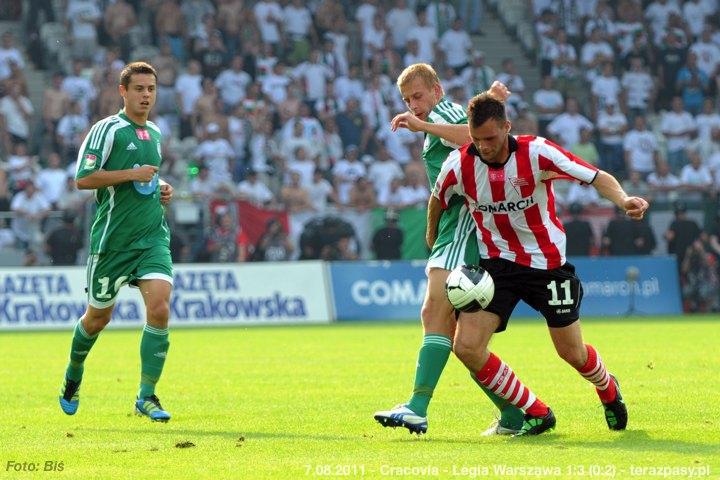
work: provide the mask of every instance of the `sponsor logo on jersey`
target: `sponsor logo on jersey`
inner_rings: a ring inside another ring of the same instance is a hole
[[[96,165],[97,156],[93,154],[88,153],[84,155],[85,164],[85,168],[92,168]]]
[[[127,146],[126,151],[132,151],[137,150],[137,146],[132,142]]]
[[[536,204],[533,196],[531,196],[514,202],[513,201],[497,202],[489,204],[482,204],[476,205],[475,209],[483,212],[492,213],[502,213],[522,211]]]
[[[144,141],[149,141],[150,137],[149,133],[146,129],[140,128],[138,128],[134,131],[136,131],[137,138]]]

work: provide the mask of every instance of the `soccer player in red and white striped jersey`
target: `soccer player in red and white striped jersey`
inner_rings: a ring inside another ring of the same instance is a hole
[[[627,423],[627,412],[615,377],[609,374],[602,360],[593,347],[583,342],[579,319],[582,287],[573,267],[565,258],[565,231],[555,212],[552,181],[559,179],[574,180],[590,184],[634,219],[641,219],[649,205],[644,199],[627,195],[613,176],[588,164],[581,159],[542,137],[509,135],[511,125],[506,116],[504,104],[483,93],[470,100],[468,119],[472,142],[451,153],[438,176],[429,208],[429,222],[433,222],[454,194],[463,197],[476,223],[482,266],[495,280],[495,297],[485,310],[461,314],[455,338],[455,353],[481,383],[526,411],[526,421],[521,434],[537,434],[555,426],[554,415],[515,375],[509,367],[486,349],[492,334],[504,330],[515,306],[521,299],[544,315],[558,354],[595,386],[604,408],[608,427],[615,430],[624,429]]]

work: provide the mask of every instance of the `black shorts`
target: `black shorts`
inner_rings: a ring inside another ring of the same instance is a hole
[[[505,331],[509,319],[517,303],[522,300],[544,316],[549,327],[565,327],[578,320],[583,291],[581,283],[575,272],[575,266],[566,262],[562,267],[551,270],[543,270],[523,266],[501,258],[480,259],[480,266],[489,272],[495,282],[495,291],[493,299],[485,310],[497,314],[500,318],[500,324],[495,332]]]

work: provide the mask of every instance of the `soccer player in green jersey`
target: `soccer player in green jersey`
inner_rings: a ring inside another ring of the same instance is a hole
[[[161,161],[161,134],[159,128],[147,118],[156,101],[157,75],[153,67],[143,61],[127,64],[120,74],[119,91],[125,105],[121,111],[94,124],[81,146],[77,161],[76,180],[78,189],[94,189],[97,209],[91,230],[87,275],[88,307],[74,329],[69,361],[59,399],[62,410],[70,416],[76,413],[79,403],[79,393],[85,360],[99,334],[110,321],[117,294],[123,285],[129,284],[139,288],[146,307],[146,320],[140,344],[141,368],[140,386],[135,405],[136,412],[155,421],[168,421],[171,415],[163,409],[155,392],[155,386],[161,375],[169,346],[168,335],[169,303],[173,281],[173,272],[169,247],[170,235],[164,215],[164,207],[171,201],[173,187],[159,179],[158,172]]]
[[[417,434],[427,431],[427,409],[434,390],[450,355],[456,323],[454,311],[445,294],[445,282],[450,270],[459,265],[480,263],[474,221],[463,201],[455,197],[455,202],[443,212],[435,232],[435,222],[429,222],[427,239],[431,252],[426,268],[428,285],[421,312],[424,337],[418,356],[413,393],[408,403],[399,405],[390,410],[376,412],[374,418],[384,426],[402,426]],[[396,82],[409,111],[398,115],[391,121],[392,131],[402,128],[425,133],[422,155],[432,190],[443,163],[451,151],[470,141],[465,108],[446,99],[437,74],[430,65],[421,63],[407,66]],[[516,434],[523,425],[523,412],[479,383],[477,384],[500,410],[500,417],[483,435]],[[495,82],[488,93],[503,102],[510,93],[501,82]],[[441,212],[429,212],[427,217],[437,218]]]

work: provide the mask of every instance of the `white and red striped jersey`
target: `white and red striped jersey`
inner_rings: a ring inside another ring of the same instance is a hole
[[[496,166],[485,163],[480,157],[474,145],[469,143],[450,153],[437,179],[433,193],[444,209],[453,195],[463,196],[476,222],[480,254],[482,258],[503,258],[525,266],[544,270],[558,268],[565,263],[566,238],[563,226],[556,214],[552,179],[567,179],[590,183],[595,179],[598,169],[545,138],[526,135],[509,138],[510,155],[506,164]]]

